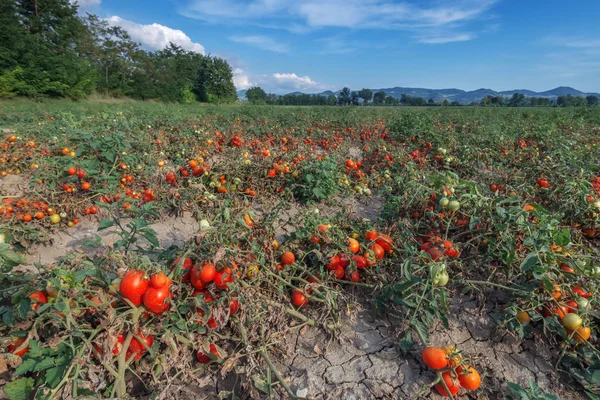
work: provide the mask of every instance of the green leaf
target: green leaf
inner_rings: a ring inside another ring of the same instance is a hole
[[[413,349],[415,344],[413,339],[412,336],[412,332],[413,331],[407,330],[401,338],[398,343],[398,346],[401,351],[406,353],[407,352]]]
[[[31,299],[27,297],[27,298],[22,299],[19,303],[17,307],[17,311],[19,316],[21,319],[25,319],[27,314],[30,309]]]
[[[84,279],[89,276],[95,276],[96,274],[96,270],[92,269],[82,269],[84,270],[79,270],[73,273],[75,282],[83,282]]]
[[[519,269],[523,272],[525,272],[529,270],[535,266],[539,260],[539,259],[536,253],[529,253],[521,264]]]
[[[21,378],[5,385],[3,389],[5,394],[9,400],[27,400],[31,398],[34,392],[34,380],[31,378]]]
[[[557,235],[555,239],[555,243],[559,246],[567,246],[571,241],[571,237],[569,229],[565,228]]]
[[[14,325],[15,318],[14,317],[12,310],[6,310],[6,311],[2,313],[2,320],[5,325],[11,327]]]
[[[48,369],[45,374],[44,380],[51,388],[55,388],[59,384],[63,377],[67,367],[66,365],[61,365],[56,367]]]
[[[97,229],[99,231],[106,229],[115,225],[114,222],[114,221],[108,219],[104,219],[102,220],[101,220]]]
[[[14,376],[19,376],[29,372],[34,371],[35,368],[37,363],[37,360],[33,358],[27,358],[23,360],[23,361],[16,369],[14,374],[16,375]]]

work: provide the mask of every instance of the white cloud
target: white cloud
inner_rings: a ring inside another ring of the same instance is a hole
[[[233,78],[234,84],[237,90],[242,90],[247,89],[255,85],[251,80],[249,76],[245,71],[240,68],[233,68]]]
[[[170,28],[166,26],[156,23],[145,25],[123,19],[117,16],[112,16],[106,19],[109,24],[119,26],[127,31],[133,40],[141,43],[142,45],[151,49],[163,49],[171,42],[178,45],[187,50],[196,52],[201,54],[205,54],[205,49],[201,44],[193,42],[190,37],[180,30]]]
[[[237,90],[247,89],[253,86],[259,86],[269,93],[285,94],[296,91],[300,91],[313,93],[333,88],[331,86],[320,83],[312,79],[308,76],[299,76],[295,73],[280,73],[253,75],[241,68],[233,68],[234,82]]]
[[[101,4],[101,0],[71,0],[69,1],[73,4],[77,4],[78,5],[80,10],[88,10],[97,7]]]
[[[419,37],[417,41],[420,43],[429,44],[444,44],[454,42],[461,42],[468,41],[474,39],[476,35],[469,33],[461,33],[457,34],[441,35]]]
[[[259,48],[264,50],[271,51],[279,53],[286,53],[288,50],[288,46],[284,44],[279,43],[273,40],[272,38],[260,35],[253,35],[249,36],[233,36],[229,39],[238,43],[243,43],[253,45]]]
[[[179,10],[183,15],[212,22],[223,22],[227,20],[252,21],[257,24],[270,24],[274,27],[293,27],[297,30],[299,24],[315,28],[324,27],[344,27],[356,29],[368,28],[373,29],[412,29],[445,26],[467,22],[482,15],[490,9],[498,0],[462,0],[447,4],[435,2],[430,7],[418,1],[374,0],[300,0],[188,0],[187,6]]]
[[[300,89],[307,90],[317,88],[321,85],[314,81],[308,76],[300,77],[294,73],[276,73],[272,75],[272,76],[277,83],[278,84],[285,87],[292,87],[296,89]]]

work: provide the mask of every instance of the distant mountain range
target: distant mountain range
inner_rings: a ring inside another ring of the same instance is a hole
[[[431,89],[419,88],[399,87],[375,89],[371,89],[373,93],[381,91],[385,92],[387,96],[391,96],[399,100],[403,94],[413,97],[420,97],[427,100],[431,98],[437,102],[447,100],[450,102],[456,101],[462,104],[468,104],[472,102],[480,102],[485,96],[501,96],[510,97],[516,93],[522,94],[528,97],[546,97],[554,100],[559,96],[569,95],[576,96],[584,96],[592,95],[600,98],[600,93],[586,93],[570,87],[561,86],[551,90],[541,92],[537,92],[525,89],[521,89],[504,91],[495,91],[491,89],[479,89],[472,91],[466,91],[459,89]],[[324,96],[338,95],[340,91],[335,92],[331,91],[325,91],[317,94]],[[241,90],[237,92],[240,99],[245,98],[246,90]],[[302,92],[294,92],[288,94],[302,94]]]

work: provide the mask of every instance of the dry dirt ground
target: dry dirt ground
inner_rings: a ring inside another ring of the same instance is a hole
[[[441,398],[430,391],[429,385],[435,378],[434,373],[421,363],[419,351],[403,354],[396,348],[395,334],[403,322],[403,317],[390,314],[373,318],[364,293],[356,295],[356,304],[363,304],[345,315],[345,324],[341,331],[332,336],[317,327],[305,327],[297,333],[287,336],[287,352],[276,355],[276,366],[295,392],[310,399],[396,399]],[[569,378],[554,370],[556,355],[541,338],[534,337],[521,342],[505,332],[498,331],[492,316],[503,309],[502,298],[496,291],[486,292],[486,300],[482,302],[467,295],[455,294],[450,305],[450,329],[445,329],[441,324],[433,329],[431,337],[432,345],[454,345],[475,359],[475,365],[484,376],[482,389],[476,394],[462,394],[461,398],[484,399],[503,399],[507,382],[516,382],[527,388],[529,381],[534,381],[543,389],[564,399],[575,400],[586,398],[569,382]],[[28,249],[27,263],[54,263],[73,250],[94,251],[81,245],[96,235],[97,221],[86,218],[74,228],[54,234],[50,245],[35,245]],[[233,375],[223,377],[216,373],[199,379],[194,383],[172,383],[156,398],[218,398],[218,392],[235,390],[237,399],[244,396],[240,378]],[[184,214],[183,218],[168,217],[152,225],[158,236],[161,246],[165,248],[173,244],[180,246],[198,231],[198,223],[190,214]],[[353,200],[342,204],[342,208],[350,210],[360,217],[375,220],[383,204],[383,199],[374,197],[364,202]],[[0,195],[18,195],[23,192],[25,181],[18,177],[10,176],[0,181]],[[285,228],[285,221],[294,216],[297,210],[289,210],[282,214],[279,234],[292,233]],[[102,233],[102,241],[109,244],[115,238]],[[323,212],[332,212],[326,206]],[[270,398],[280,398],[276,393]],[[567,382],[567,388],[560,382]]]

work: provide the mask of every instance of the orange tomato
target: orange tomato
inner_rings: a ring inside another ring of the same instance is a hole
[[[349,245],[349,249],[351,252],[356,254],[360,250],[360,246],[359,242],[356,239],[350,238],[347,239]]]

